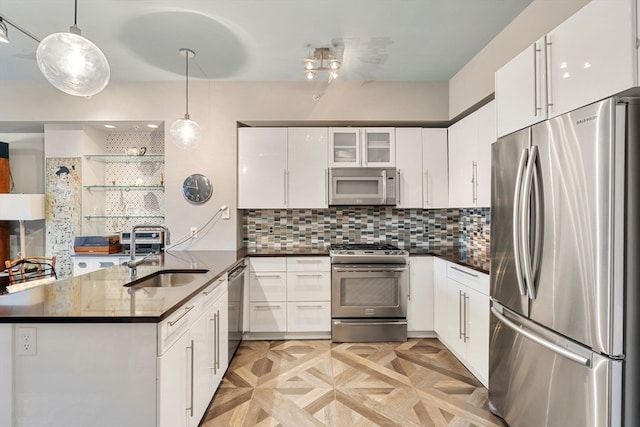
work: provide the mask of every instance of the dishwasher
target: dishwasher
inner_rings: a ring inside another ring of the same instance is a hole
[[[229,362],[230,362],[242,340],[243,330],[243,304],[244,282],[245,272],[246,266],[244,261],[243,261],[228,273],[228,352]]]

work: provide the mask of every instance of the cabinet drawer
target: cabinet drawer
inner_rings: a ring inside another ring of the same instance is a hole
[[[476,290],[485,295],[489,295],[489,277],[488,275],[466,267],[454,263],[448,262],[447,265],[447,277],[458,282]]]
[[[260,303],[251,303],[249,308],[250,314],[250,328],[251,332],[285,332],[287,325],[287,310],[286,303],[284,302]]]
[[[287,265],[286,257],[251,257],[250,260],[250,268],[252,272],[277,271],[286,271]]]
[[[174,342],[179,339],[182,334],[189,329],[191,324],[203,310],[202,304],[203,298],[196,297],[170,315],[169,317],[158,324],[158,355],[161,356],[165,351],[169,349]]]
[[[288,257],[286,260],[287,270],[288,272],[295,271],[323,271],[330,272],[330,261],[328,256],[323,257]]]
[[[330,272],[287,272],[287,301],[329,301],[331,298],[331,285]]]
[[[205,308],[222,296],[225,291],[227,287],[227,274],[224,274],[223,276],[217,279],[206,288],[201,293],[203,300],[202,304]]]
[[[270,272],[250,273],[250,301],[286,301],[286,272],[281,271],[279,272]]]
[[[329,332],[331,329],[331,304],[328,300],[324,302],[287,302],[287,332]]]

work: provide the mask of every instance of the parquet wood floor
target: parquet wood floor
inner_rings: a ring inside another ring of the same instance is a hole
[[[241,344],[202,422],[200,427],[245,426],[269,427],[274,426],[294,427],[313,426],[357,427],[366,426],[504,426],[501,420],[491,414],[488,408],[487,391],[437,339],[411,339],[402,343],[333,343],[327,340],[275,341],[246,341]]]

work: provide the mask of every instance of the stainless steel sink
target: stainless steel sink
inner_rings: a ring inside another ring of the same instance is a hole
[[[178,287],[190,284],[195,280],[199,279],[201,274],[208,272],[205,268],[198,270],[164,270],[156,272],[152,274],[133,281],[125,285],[127,287],[153,287],[157,288],[162,287]]]

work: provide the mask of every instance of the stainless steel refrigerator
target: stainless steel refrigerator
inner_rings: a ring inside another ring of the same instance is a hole
[[[491,260],[491,326],[489,380],[489,400],[493,411],[513,427],[544,426],[640,426],[638,404],[640,381],[638,332],[640,328],[639,229],[640,216],[638,210],[640,146],[640,101],[629,98],[610,98],[501,138],[492,147]]]

